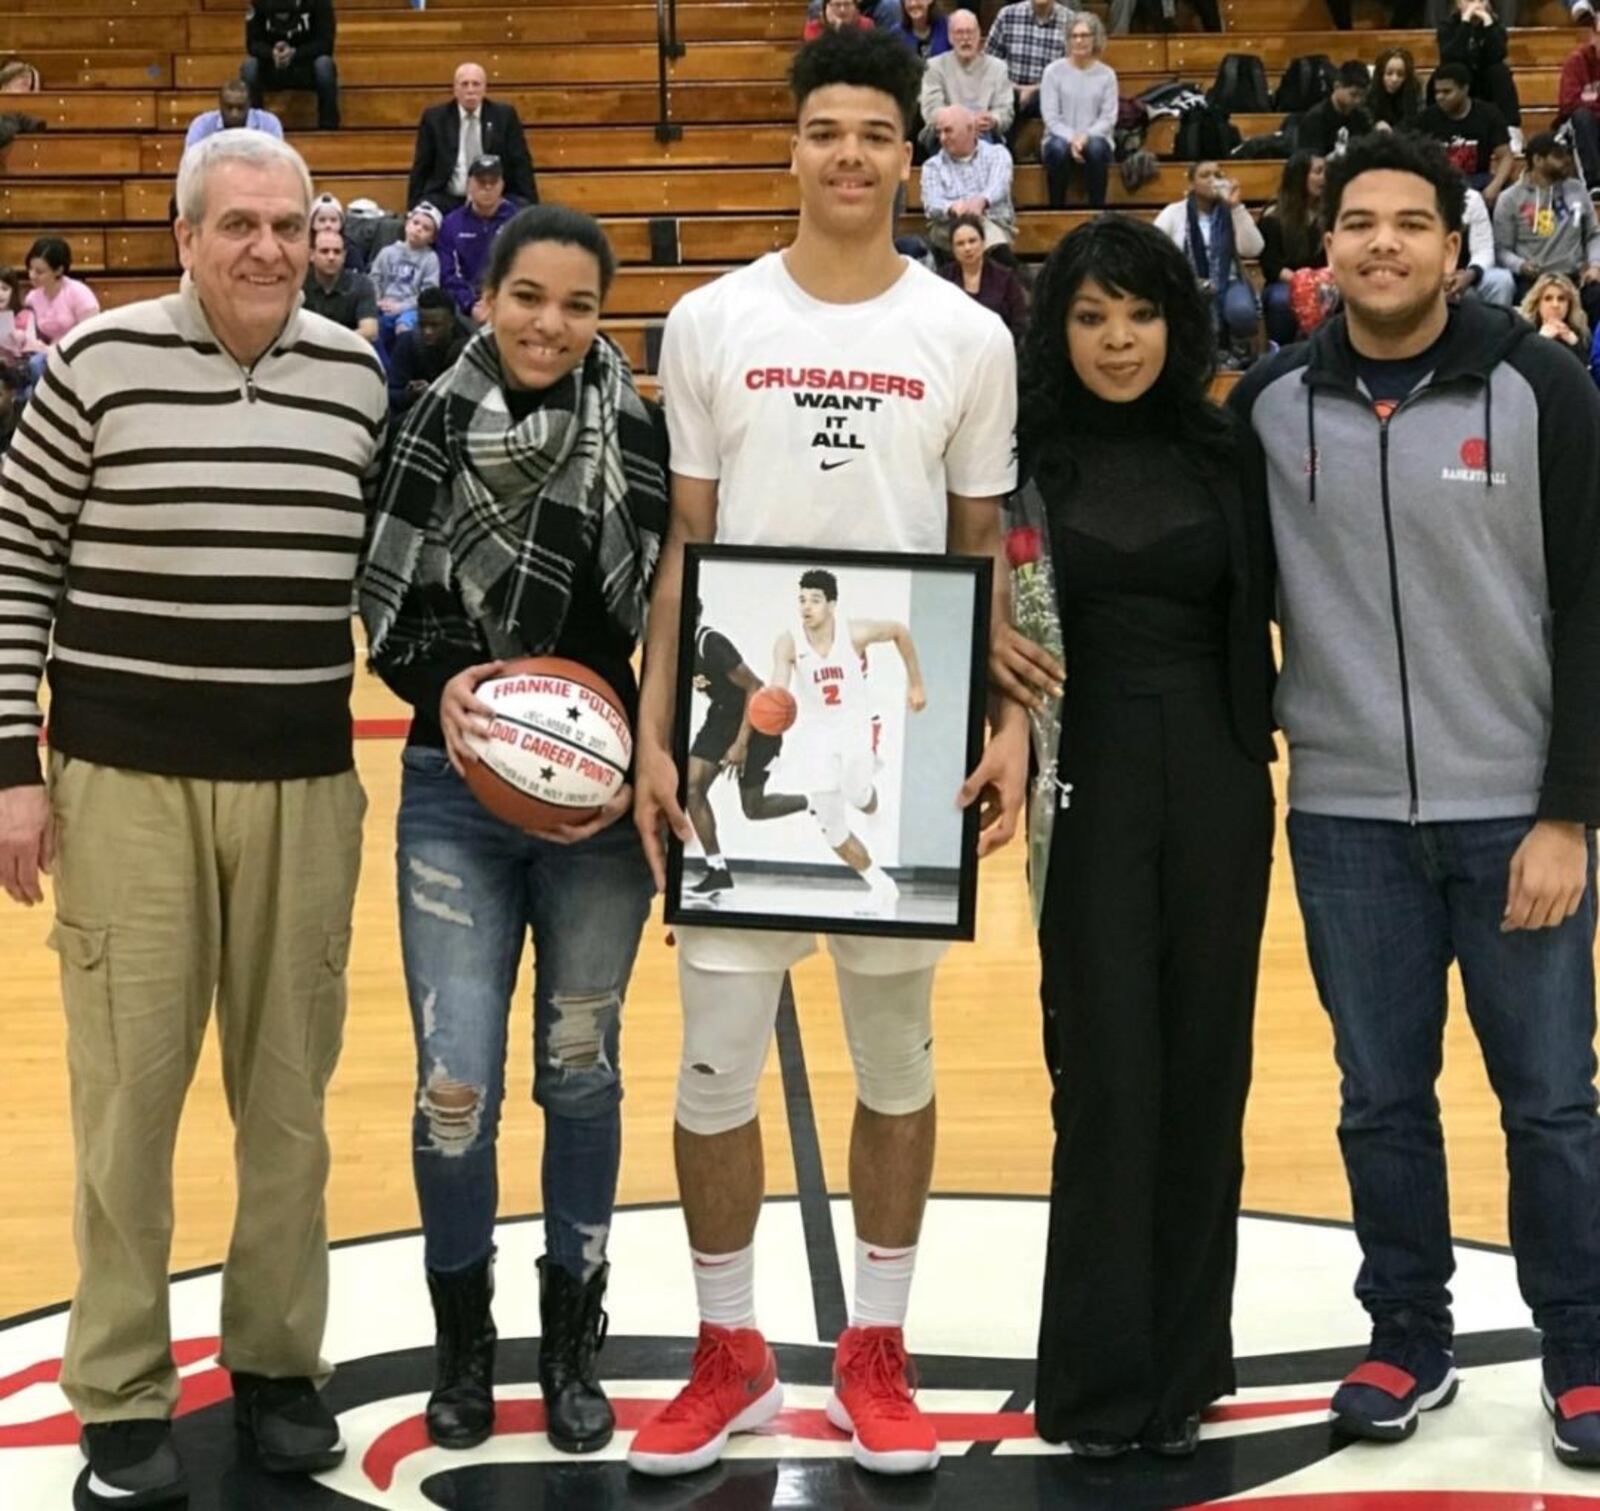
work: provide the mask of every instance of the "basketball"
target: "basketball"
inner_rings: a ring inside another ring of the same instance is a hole
[[[752,695],[748,705],[748,716],[751,727],[760,733],[771,736],[781,735],[793,725],[797,716],[797,702],[790,692],[780,687],[765,686]]]
[[[494,711],[488,738],[470,742],[479,759],[466,766],[466,785],[491,813],[521,830],[538,834],[559,825],[584,823],[619,790],[625,780],[632,753],[632,735],[624,709],[611,686],[589,668],[565,658],[541,657],[512,661],[501,674],[478,685],[476,697]]]

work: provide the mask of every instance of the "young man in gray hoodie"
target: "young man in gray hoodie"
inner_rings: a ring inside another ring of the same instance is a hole
[[[1288,835],[1313,972],[1332,1023],[1343,1088],[1339,1131],[1363,1261],[1355,1291],[1373,1320],[1370,1353],[1333,1396],[1335,1427],[1347,1435],[1388,1442],[1411,1435],[1419,1412],[1448,1404],[1457,1390],[1448,1284],[1455,1264],[1437,1095],[1450,963],[1455,960],[1506,1132],[1512,1237],[1520,1288],[1543,1335],[1543,1396],[1563,1463],[1600,1467],[1600,1125],[1595,1098],[1594,839],[1600,796],[1600,397],[1581,368],[1509,311],[1445,298],[1459,250],[1465,184],[1434,141],[1399,134],[1362,138],[1329,167],[1323,199],[1328,256],[1345,313],[1250,371],[1229,402],[1260,446],[1254,481],[1266,489],[1275,546],[1284,663],[1274,708],[1291,750]]]
[[[1579,286],[1583,306],[1592,326],[1600,315],[1600,225],[1583,182],[1575,176],[1571,149],[1548,131],[1534,136],[1527,144],[1528,167],[1520,180],[1502,192],[1493,209],[1497,260],[1516,278],[1519,299],[1542,273],[1561,273]]]

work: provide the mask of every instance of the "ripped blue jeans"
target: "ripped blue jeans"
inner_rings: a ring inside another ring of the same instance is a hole
[[[412,1159],[425,1236],[425,1263],[436,1273],[456,1272],[479,1264],[491,1253],[498,1198],[496,1140],[503,1097],[508,1021],[524,939],[531,928],[534,942],[534,1097],[545,1117],[542,1176],[547,1255],[551,1261],[584,1279],[604,1260],[620,1162],[620,1021],[622,1005],[652,895],[651,881],[634,826],[627,817],[578,845],[560,845],[521,833],[481,807],[438,749],[406,748],[396,842],[402,954],[418,1055]]]

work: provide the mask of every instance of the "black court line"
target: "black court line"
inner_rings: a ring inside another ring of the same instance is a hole
[[[819,1341],[832,1342],[848,1327],[848,1310],[800,1033],[790,975],[785,972],[777,1019],[777,1044],[797,1186]]]

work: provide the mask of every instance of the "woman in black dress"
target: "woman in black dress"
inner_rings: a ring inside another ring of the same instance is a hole
[[[1067,235],[1041,273],[1021,364],[1022,516],[1040,519],[1053,568],[1067,677],[1052,801],[1056,809],[1039,924],[1045,1045],[1056,1134],[1036,1407],[1039,1434],[1095,1457],[1134,1447],[1176,1456],[1195,1450],[1203,1408],[1234,1388],[1230,1317],[1254,1000],[1273,834],[1269,558],[1264,500],[1240,492],[1244,449],[1254,441],[1207,398],[1215,357],[1211,311],[1182,253],[1150,225],[1109,215]]]

